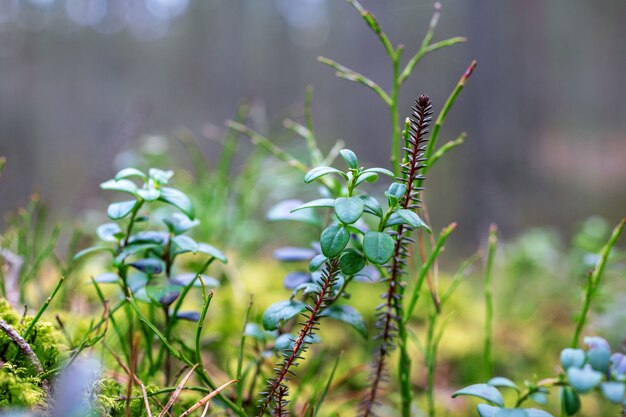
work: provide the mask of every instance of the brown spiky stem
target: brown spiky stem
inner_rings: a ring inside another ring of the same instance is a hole
[[[336,258],[331,258],[326,263],[321,279],[321,285],[320,290],[312,295],[312,303],[306,307],[308,314],[303,314],[305,320],[300,323],[302,327],[293,343],[292,349],[289,349],[284,352],[284,359],[275,369],[275,376],[268,381],[268,390],[262,393],[264,396],[257,416],[262,417],[270,404],[273,404],[275,412],[284,408],[288,394],[288,388],[286,384],[295,374],[291,369],[293,366],[297,366],[313,337],[314,332],[318,330],[319,319],[322,312],[332,301],[331,293],[340,271],[340,261]],[[285,415],[284,409],[281,415]]]
[[[400,326],[402,328],[401,284],[400,277],[405,273],[406,259],[409,254],[409,245],[414,241],[408,236],[413,229],[409,226],[403,224],[398,227],[392,261],[388,269],[389,273],[387,292],[383,295],[385,302],[377,308],[380,310],[377,326],[380,330],[379,336],[380,343],[375,359],[371,379],[371,386],[363,403],[361,416],[368,417],[373,415],[373,407],[376,403],[378,393],[384,378],[387,357],[394,348],[394,340]],[[406,184],[407,190],[400,203],[403,209],[417,209],[419,205],[419,193],[421,189],[415,184],[419,180],[424,180],[419,171],[425,167],[424,154],[428,127],[432,117],[432,105],[430,99],[427,95],[420,95],[415,104],[410,122],[409,136],[405,148],[405,156],[402,166],[403,177],[398,179]]]

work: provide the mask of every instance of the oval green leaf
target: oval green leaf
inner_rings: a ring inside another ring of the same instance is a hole
[[[347,175],[343,172],[335,168],[326,166],[321,166],[312,169],[305,175],[304,182],[309,183],[315,180],[324,176],[332,173],[340,175],[347,179]]]
[[[337,306],[339,305],[333,305],[323,310],[323,312],[319,315],[341,321],[348,324],[358,331],[364,338],[368,338],[368,332],[366,324],[363,318],[359,312],[351,306],[345,305]]]
[[[197,242],[193,239],[187,236],[183,235],[179,235],[172,238],[172,242],[173,242],[175,246],[173,249],[175,255],[190,252],[196,253],[198,250],[198,246]]]
[[[104,190],[108,190],[124,192],[131,194],[138,197],[137,191],[137,187],[135,183],[127,179],[122,179],[120,180],[109,180],[99,185]]]
[[[266,330],[274,330],[278,329],[280,322],[289,320],[295,317],[306,309],[306,303],[294,300],[284,300],[270,305],[263,314],[262,321],[263,325]]]
[[[355,251],[350,251],[341,256],[340,260],[341,264],[341,270],[343,274],[347,276],[351,276],[356,274],[362,270],[366,265],[366,261],[364,257],[359,253]]]
[[[322,253],[329,258],[335,257],[340,254],[347,245],[350,238],[350,234],[345,227],[338,225],[331,225],[322,232],[320,242]]]
[[[351,224],[355,222],[360,218],[363,213],[364,209],[364,204],[363,200],[357,197],[343,197],[341,198],[337,198],[334,203],[335,212],[337,217],[342,223],[347,224]]]
[[[183,192],[177,189],[169,187],[162,187],[160,195],[159,200],[172,205],[176,207],[186,214],[189,218],[193,220],[195,216],[194,209],[190,200]]]
[[[342,158],[351,169],[357,169],[358,167],[358,160],[356,154],[352,151],[348,149],[342,149],[339,153]]]
[[[227,263],[227,257],[219,250],[213,246],[207,243],[197,243],[197,252],[203,253],[211,256],[223,263]]]
[[[365,255],[370,262],[380,265],[384,265],[392,256],[393,254],[395,243],[392,237],[385,233],[379,232],[367,232],[364,237],[363,242],[363,249]]]
[[[107,213],[108,217],[114,220],[119,220],[125,217],[131,213],[137,202],[136,200],[126,201],[113,203],[108,206]]]
[[[477,384],[471,385],[460,390],[451,395],[453,399],[459,396],[471,396],[480,398],[500,407],[504,407],[504,402],[501,394],[495,387],[482,383],[484,384]]]

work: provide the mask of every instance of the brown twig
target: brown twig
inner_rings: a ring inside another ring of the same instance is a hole
[[[198,365],[199,364],[195,364],[192,368],[183,378],[170,398],[161,412],[158,417],[163,417],[165,414],[174,403],[178,397],[184,386],[195,370]]]
[[[41,363],[31,347],[21,335],[11,326],[4,320],[0,319],[0,328],[17,346],[22,353],[27,357],[38,374],[42,374],[44,371]],[[48,381],[44,378],[42,378],[42,385],[46,394],[46,398],[50,396],[50,387]]]
[[[200,400],[190,408],[180,415],[180,417],[184,417],[188,416],[196,410],[201,407],[208,403],[223,390],[227,387],[233,383],[238,382],[238,380],[233,379],[218,387],[212,392]]]

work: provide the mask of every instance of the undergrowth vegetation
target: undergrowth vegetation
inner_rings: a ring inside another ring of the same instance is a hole
[[[12,415],[89,416],[395,416],[456,416],[531,417],[586,415],[626,415],[626,368],[624,320],[618,293],[624,289],[625,255],[617,246],[625,220],[612,227],[600,217],[583,223],[569,246],[561,243],[557,234],[545,229],[530,230],[512,242],[500,242],[496,225],[485,231],[485,245],[465,260],[441,260],[457,226],[454,222],[439,230],[432,229],[426,199],[427,177],[447,153],[465,142],[465,133],[443,144],[440,136],[446,117],[474,71],[476,61],[459,70],[460,79],[444,103],[433,104],[427,94],[418,94],[411,109],[402,108],[398,98],[402,86],[421,60],[431,52],[465,41],[462,37],[432,42],[441,11],[437,7],[419,49],[404,62],[404,46],[394,46],[374,16],[354,0],[348,0],[379,40],[390,61],[392,87],[388,92],[369,78],[330,59],[319,58],[339,76],[369,88],[388,108],[391,122],[389,167],[370,167],[340,141],[325,152],[316,134],[311,109],[313,90],[308,88],[300,121],[297,116],[284,121],[285,130],[302,138],[301,146],[284,148],[255,128],[250,103],[243,101],[221,139],[222,153],[212,167],[193,133],[181,130],[174,135],[191,162],[189,169],[168,170],[176,163],[169,152],[144,152],[151,142],[130,150],[135,162],[99,185],[107,202],[98,213],[85,214],[74,224],[51,225],[45,203],[35,194],[28,205],[8,218],[0,243],[2,297],[0,301],[0,406]],[[238,143],[247,137],[256,147],[246,156]]]

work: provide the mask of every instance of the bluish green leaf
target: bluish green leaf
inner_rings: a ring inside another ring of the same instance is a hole
[[[587,393],[597,386],[602,381],[602,373],[592,369],[590,365],[587,365],[581,369],[570,367],[567,371],[567,376],[570,384],[578,393]]]
[[[174,174],[175,173],[171,170],[167,170],[167,171],[159,169],[154,168],[150,168],[152,169],[149,169],[149,176],[154,179],[154,180],[160,184],[167,184]]]
[[[390,185],[389,189],[384,193],[388,198],[389,206],[395,206],[402,198],[405,194],[407,190],[406,184],[402,183],[395,182]]]
[[[325,207],[334,207],[335,203],[335,199],[326,198],[322,198],[307,202],[296,207],[291,210],[291,214],[301,210],[314,208]]]
[[[119,180],[131,177],[139,177],[145,180],[148,178],[146,174],[139,170],[134,168],[124,168],[117,173],[114,178],[115,180],[119,181]]]
[[[89,254],[97,252],[105,252],[114,253],[114,250],[112,248],[103,246],[92,246],[94,247],[89,247],[78,252],[72,257],[73,261],[76,261],[81,258]]]
[[[352,151],[348,149],[342,149],[339,153],[342,158],[351,169],[357,169],[358,167],[358,160],[356,154]]]
[[[122,262],[128,257],[135,254],[151,249],[161,249],[161,245],[157,243],[129,243],[128,245],[124,246],[120,252],[115,256],[114,263],[117,267]]]
[[[566,370],[571,367],[580,368],[585,364],[586,358],[585,352],[581,349],[566,348],[561,351],[560,358],[561,364],[564,370]]]
[[[102,240],[110,242],[115,242],[123,236],[123,232],[118,224],[114,223],[106,223],[99,226],[96,231],[98,237]]]
[[[523,409],[515,408],[501,408],[496,411],[496,412],[494,416],[497,417],[529,417],[527,412]]]
[[[281,321],[287,321],[295,317],[302,312],[306,308],[306,304],[304,302],[293,300],[284,300],[270,305],[265,311],[262,318],[263,327],[267,330],[277,330]]]
[[[589,350],[586,355],[588,362],[594,370],[604,373],[608,371],[610,363],[611,354],[610,350],[604,347],[598,347]]]
[[[553,415],[545,411],[537,409],[531,408],[524,408],[523,410],[525,411],[528,417],[554,417]]]
[[[605,382],[600,385],[601,391],[604,397],[611,402],[617,404],[623,403],[625,394],[625,386],[624,382]]]
[[[144,259],[140,259],[128,264],[132,266],[142,272],[152,275],[156,275],[162,273],[165,268],[165,264],[162,259],[148,258]]]
[[[128,242],[132,244],[145,243],[155,243],[159,245],[166,245],[169,239],[169,235],[167,232],[150,230],[145,230],[137,233],[131,236]]]
[[[286,333],[277,337],[275,341],[274,348],[277,352],[282,352],[287,350],[292,351],[294,347],[294,340],[298,337],[291,333]],[[320,341],[319,337],[315,334],[308,334],[306,337],[307,344],[316,343]]]
[[[304,181],[305,183],[309,183],[315,180],[324,176],[332,173],[340,175],[347,179],[347,175],[343,172],[333,167],[322,166],[314,168],[308,172],[305,176]]]
[[[110,273],[104,273],[97,275],[94,279],[94,281],[100,284],[107,283],[119,283],[120,281],[119,277],[117,274],[108,272]]]
[[[124,192],[128,193],[134,196],[138,196],[137,191],[137,185],[133,182],[126,179],[122,179],[118,181],[114,180],[109,180],[104,182],[99,186],[104,190],[108,190]]]
[[[387,169],[375,167],[373,168],[369,168],[364,170],[363,173],[373,173],[385,175],[390,177],[394,177],[394,176],[393,172]]]
[[[543,405],[547,403],[547,397],[546,393],[540,392],[536,392],[529,395],[529,398],[535,402],[539,404]]]
[[[411,226],[416,229],[422,227],[426,229],[430,232],[430,228],[426,224],[414,211],[406,209],[399,209],[395,211],[405,222]]]
[[[247,323],[244,330],[244,334],[246,337],[250,337],[260,342],[265,342],[266,340],[266,335],[263,329],[258,324],[254,323]]]
[[[321,225],[321,221],[319,217],[313,209],[304,209],[293,212],[292,211],[304,203],[300,200],[293,200],[286,200],[279,203],[270,209],[267,215],[267,219],[272,222],[279,221],[293,221],[320,227]],[[334,204],[334,199],[330,199]]]
[[[156,201],[161,196],[161,192],[160,190],[153,187],[148,187],[150,188],[141,188],[137,190],[137,194],[143,199],[147,201]]]
[[[164,218],[163,221],[167,226],[169,231],[175,235],[179,235],[187,231],[201,223],[197,220],[193,220],[189,219],[186,215],[177,212],[170,215]]]
[[[392,237],[385,233],[379,232],[367,232],[364,237],[363,242],[363,247],[364,253],[368,260],[374,264],[383,265],[392,257],[394,249],[395,243]]]
[[[178,254],[190,252],[194,253],[198,251],[198,243],[190,237],[183,235],[179,235],[172,238],[172,243],[173,241],[175,247],[173,248],[174,254]]]
[[[276,249],[273,253],[273,258],[281,262],[298,262],[309,261],[317,255],[316,251],[310,248],[290,247],[284,247]]]
[[[464,388],[452,394],[452,398],[455,398],[459,396],[471,396],[480,398],[500,407],[504,407],[504,402],[501,393],[497,389],[492,386],[485,384],[475,384]]]
[[[309,266],[309,271],[312,272],[317,271],[328,259],[327,257],[321,254],[316,256],[310,261]]]
[[[371,173],[362,173],[358,178],[355,184],[357,186],[361,184],[366,181],[369,182],[375,182],[378,178],[378,174],[370,172]]]
[[[191,219],[193,220],[195,216],[194,209],[190,200],[184,193],[177,189],[169,187],[161,187],[161,194],[159,200],[172,205],[179,209]]]
[[[205,287],[216,288],[220,286],[220,282],[216,279],[212,277],[203,274],[199,276],[201,276],[202,280],[198,279],[198,274],[192,273],[184,273],[176,275],[171,278],[171,283],[184,287],[188,286],[193,280],[193,287],[202,287],[203,282]]]
[[[200,318],[200,313],[195,311],[184,311],[180,312],[176,312],[176,318],[183,320],[194,322],[198,322]]]
[[[137,203],[137,200],[126,201],[113,203],[108,206],[107,213],[108,217],[114,220],[119,220],[125,217],[130,214]]]
[[[383,217],[383,213],[382,208],[379,202],[374,197],[367,195],[362,196],[358,196],[364,201],[364,211],[368,213],[372,214],[378,217]]]
[[[180,286],[169,284],[159,284],[157,285],[148,285],[144,287],[146,295],[154,304],[168,306],[174,302],[178,297],[182,289]]]
[[[334,204],[335,212],[337,217],[342,223],[347,224],[351,224],[355,222],[360,218],[363,213],[364,208],[364,204],[363,200],[357,197],[344,197],[336,199]]]
[[[490,379],[487,383],[489,385],[496,387],[506,387],[514,389],[514,390],[519,392],[519,389],[515,383],[511,380],[507,378],[503,377],[495,377]]]
[[[495,417],[496,412],[501,408],[486,404],[480,404],[476,407],[480,417]]]
[[[367,338],[368,334],[366,323],[360,313],[352,307],[347,305],[333,305],[323,310],[320,316],[329,317],[341,321],[348,324],[358,331],[364,338]]]
[[[301,285],[312,281],[311,274],[304,272],[299,271],[295,271],[287,274],[283,281],[284,288],[292,290],[297,288]]]
[[[227,259],[225,255],[219,250],[213,246],[207,243],[199,242],[201,243],[197,243],[197,252],[203,253],[211,256],[215,258],[219,261],[223,263],[227,263]]]
[[[322,232],[320,242],[322,253],[329,258],[332,258],[340,254],[347,245],[350,238],[350,233],[343,226],[337,225],[331,225]]]

